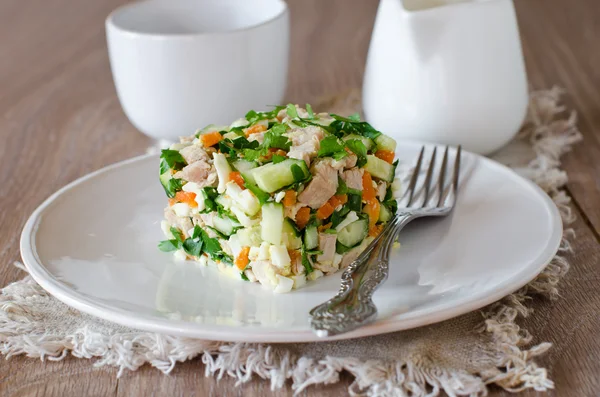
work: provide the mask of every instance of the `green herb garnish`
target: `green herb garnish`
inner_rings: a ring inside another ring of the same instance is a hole
[[[345,146],[354,153],[357,157],[357,161],[356,166],[358,167],[362,167],[366,164],[367,160],[367,151],[366,147],[362,141],[358,139],[350,139],[345,142]]]
[[[287,105],[286,110],[287,113],[289,117],[290,117],[293,119],[299,118],[295,105],[290,103],[290,104]]]
[[[275,106],[274,109],[268,112],[258,112],[251,110],[245,115],[245,119],[251,124],[261,120],[267,119],[268,120],[275,118],[280,111],[286,107],[283,106]]]
[[[176,171],[181,169],[187,165],[185,160],[177,150],[163,149],[160,156],[161,160],[160,169],[160,174],[163,174],[170,169],[176,170]]]
[[[308,119],[312,120],[313,118],[314,120],[315,116],[312,108],[310,104],[306,104],[306,108],[308,115]]]
[[[176,193],[182,189],[184,182],[183,180],[175,178],[169,178],[167,182],[163,185],[165,192],[169,198],[174,198]]]
[[[336,137],[332,135],[330,135],[321,140],[320,147],[318,151],[318,157],[333,157],[336,155],[340,155],[343,153],[342,159],[344,157],[348,154],[347,153],[344,148],[344,145],[340,143]]]
[[[158,247],[161,251],[166,252],[171,252],[177,250],[179,247],[179,241],[175,239],[160,241]]]
[[[313,272],[314,270],[308,258],[308,255],[304,243],[302,243],[301,248],[301,262],[303,266],[305,269],[307,275]]]
[[[349,134],[356,134],[373,139],[382,134],[372,127],[369,123],[360,121],[360,117],[356,114],[349,117],[348,118],[333,114],[329,115],[336,120],[328,126],[333,130],[335,135],[340,137]]]
[[[285,160],[286,158],[285,156],[277,155],[279,154],[275,154],[272,156],[272,160],[273,164],[276,164],[281,162]]]
[[[290,168],[291,171],[295,182],[297,183],[303,181],[305,178],[304,172],[302,171],[301,167],[296,164],[292,164]]]

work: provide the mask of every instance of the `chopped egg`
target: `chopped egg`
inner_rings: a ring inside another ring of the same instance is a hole
[[[259,254],[257,259],[260,260],[268,260],[270,256],[270,249],[269,251],[270,244],[266,242],[262,242],[259,249]]]
[[[293,288],[296,289],[300,288],[305,285],[306,285],[306,277],[304,274],[301,274],[290,277],[294,280],[294,283]]]
[[[275,198],[275,202],[279,203],[285,197],[285,193],[286,192],[282,191],[278,193],[273,197]]]
[[[314,271],[310,273],[307,277],[309,280],[313,281],[324,276],[323,272],[317,269],[314,270]]]
[[[178,261],[186,261],[187,259],[187,254],[181,249],[178,250],[174,252],[174,258]]]
[[[269,252],[272,264],[280,268],[283,268],[291,264],[291,260],[286,247],[283,245],[275,246],[277,245],[271,245],[269,248]]]
[[[285,293],[290,292],[293,287],[294,283],[293,279],[276,274],[277,281],[277,285],[275,289],[274,290],[275,293]]]

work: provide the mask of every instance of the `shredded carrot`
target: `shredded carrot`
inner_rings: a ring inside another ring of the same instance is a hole
[[[176,202],[180,202],[188,204],[191,208],[196,208],[198,205],[196,201],[195,202],[196,194],[192,192],[190,192],[178,191],[175,196],[175,200]]]
[[[335,209],[336,208],[332,206],[329,201],[322,206],[317,210],[316,215],[318,219],[325,219],[332,215]]]
[[[212,132],[201,135],[200,136],[199,138],[202,143],[204,147],[210,147],[215,145],[223,139],[222,135],[217,131]]]
[[[385,150],[380,150],[376,151],[375,156],[391,164],[393,163],[395,157],[395,153],[393,151]]]
[[[292,263],[294,263],[301,255],[301,253],[297,250],[288,249],[288,254],[290,257]]]
[[[379,217],[380,207],[380,203],[376,199],[368,202],[367,203],[363,209],[363,210],[369,217],[369,225],[370,227],[374,227],[377,222]]]
[[[319,232],[324,231],[331,228],[332,227],[332,223],[331,222],[320,226],[317,228]]]
[[[274,154],[276,154],[285,157],[287,156],[287,153],[284,151],[280,149],[274,148],[270,148],[268,152],[264,157],[265,159],[270,160]]]
[[[284,206],[287,207],[293,206],[296,202],[296,200],[297,192],[293,190],[290,189],[285,192],[285,195],[282,201]]]
[[[174,198],[169,198],[168,203],[169,201],[169,206],[172,206],[177,203],[177,200]]]
[[[248,246],[244,246],[241,251],[237,258],[235,260],[235,264],[238,269],[243,271],[247,266],[249,262],[249,255],[250,247]]]
[[[245,133],[246,137],[250,136],[252,134],[263,132],[267,130],[267,127],[262,124],[257,124],[255,125],[250,127],[245,130]]]
[[[378,224],[380,225],[375,225],[369,228],[369,236],[373,237],[377,237],[382,231],[384,226],[383,224]]]
[[[240,173],[241,172],[233,171],[229,173],[229,179],[235,182],[240,188],[245,189],[245,182]]]
[[[309,221],[310,219],[310,208],[308,207],[303,207],[298,210],[295,218],[296,224],[300,229],[303,229]]]
[[[374,187],[373,188],[372,179],[370,173],[366,171],[364,171],[362,179],[362,184],[363,190],[362,197],[363,201],[367,202],[367,203],[372,201],[375,200],[376,202],[376,191]]]
[[[346,194],[341,194],[343,195],[336,195],[332,196],[329,200],[329,203],[335,208],[336,208],[340,205],[341,205],[345,204],[348,200],[348,198]]]

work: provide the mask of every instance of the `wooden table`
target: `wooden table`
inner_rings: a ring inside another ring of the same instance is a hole
[[[58,188],[83,175],[106,165],[144,152],[149,143],[126,119],[118,103],[108,65],[103,24],[106,14],[125,0],[84,1],[70,0],[3,0],[0,4],[0,265],[0,285],[22,278],[23,273],[9,264],[19,259],[18,241],[21,228],[33,209]],[[564,167],[570,178],[567,190],[578,218],[574,225],[577,235],[570,260],[572,269],[560,286],[562,298],[553,302],[537,300],[532,303],[538,311],[523,324],[536,335],[535,341],[551,341],[555,347],[539,361],[550,371],[558,389],[548,395],[565,396],[598,396],[600,391],[600,251],[600,129],[600,6],[596,0],[519,0],[517,7],[531,86],[545,89],[556,84],[568,90],[567,105],[577,110],[585,141],[564,158]],[[377,5],[377,0],[290,0],[293,50],[287,100],[300,103],[311,102],[322,96],[360,86],[366,52]],[[203,376],[203,366],[198,360],[179,365],[169,377],[147,367],[117,379],[115,369],[93,367],[90,360],[67,359],[60,362],[45,362],[18,357],[0,363],[0,396],[111,396],[148,395],[241,396],[292,395],[289,389],[271,393],[267,383],[256,380],[237,389],[229,378],[219,382]],[[313,388],[302,395],[345,395],[350,378],[346,375],[339,384],[318,391]],[[492,395],[506,395],[494,389]]]

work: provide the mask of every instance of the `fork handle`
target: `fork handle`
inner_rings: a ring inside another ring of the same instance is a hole
[[[372,300],[373,292],[388,278],[389,264],[389,252],[394,240],[402,228],[415,218],[413,214],[400,214],[393,217],[391,227],[385,229],[375,242],[371,245],[354,261],[348,267],[343,273],[340,290],[336,296],[324,303],[312,309],[310,313],[310,323],[312,328],[319,337],[332,336],[351,331],[374,321],[377,315],[377,310]]]

